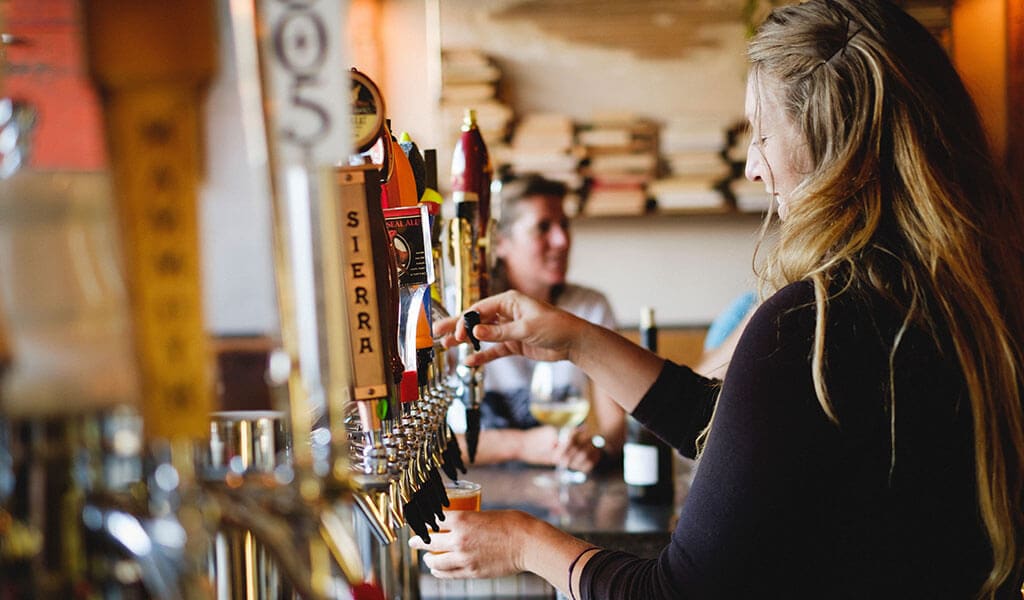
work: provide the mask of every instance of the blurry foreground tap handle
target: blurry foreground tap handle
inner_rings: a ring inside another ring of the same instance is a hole
[[[202,95],[216,68],[216,24],[213,4],[200,0],[186,0],[170,3],[159,0],[85,0],[83,7],[88,65],[103,100],[116,197],[122,225],[124,255],[143,390],[143,417],[149,438],[205,437],[213,399],[212,361],[203,324],[197,205],[201,168]]]

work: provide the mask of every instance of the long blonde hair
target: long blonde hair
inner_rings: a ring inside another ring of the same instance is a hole
[[[885,0],[812,0],[803,4],[776,9],[759,28],[747,50],[756,86],[772,85],[790,118],[806,140],[813,168],[788,198],[788,218],[780,224],[779,241],[766,258],[761,276],[776,286],[809,278],[814,284],[817,315],[812,370],[818,400],[826,414],[835,419],[824,377],[825,325],[830,293],[851,287],[873,290],[901,308],[905,319],[890,351],[890,370],[902,333],[911,326],[924,328],[936,338],[949,340],[965,379],[973,421],[978,505],[992,549],[993,566],[978,595],[989,598],[1021,568],[1024,531],[1024,406],[1022,402],[1022,353],[1019,341],[1024,339],[1024,213],[1010,192],[988,146],[976,109],[942,47],[917,22]],[[895,397],[890,397],[891,422],[895,424]]]

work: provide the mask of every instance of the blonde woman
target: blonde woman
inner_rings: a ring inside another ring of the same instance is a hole
[[[685,454],[696,453],[698,438],[709,424],[701,463],[669,546],[653,561],[593,547],[525,514],[513,512],[463,514],[449,520],[430,548],[450,551],[424,559],[438,577],[463,577],[531,569],[574,598],[1020,598],[1022,578],[1024,443],[1021,342],[1024,338],[1024,217],[992,159],[976,111],[945,53],[925,29],[892,4],[881,0],[815,0],[774,10],[750,43],[747,111],[753,134],[745,171],[777,200],[780,240],[762,276],[771,291],[747,324],[718,393],[688,368],[667,363],[603,329],[512,292],[478,304],[485,324],[474,329],[478,338],[500,343],[473,357],[477,363],[515,353],[542,359],[570,358],[630,412]],[[459,324],[453,338],[462,342],[467,334]]]

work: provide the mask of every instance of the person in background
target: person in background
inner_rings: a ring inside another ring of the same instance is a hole
[[[482,428],[476,464],[518,461],[541,465],[552,465],[563,462],[571,469],[587,473],[599,465],[610,465],[621,452],[625,434],[625,412],[599,387],[591,385],[587,376],[569,361],[542,364],[540,368],[550,368],[555,396],[590,394],[591,408],[588,423],[577,430],[566,445],[559,446],[556,428],[538,423],[529,410],[531,380],[537,363],[523,356],[487,365],[484,378],[485,394],[481,407]],[[502,186],[500,212],[494,251],[497,258],[493,276],[493,288],[497,292],[512,289],[565,310],[585,320],[614,329],[616,324],[610,303],[601,292],[566,281],[571,243],[570,224],[562,206],[568,190],[563,183],[531,174],[507,182]]]
[[[914,19],[886,0],[814,0],[774,9],[750,42],[746,110],[753,134],[745,172],[778,201],[778,238],[760,274],[768,293],[744,329],[721,386],[679,365],[661,359],[614,333],[512,291],[474,304],[483,321],[473,333],[493,345],[467,359],[472,366],[515,353],[542,360],[571,359],[646,426],[689,457],[701,450],[701,461],[669,545],[653,560],[597,548],[521,511],[453,513],[429,546],[413,537],[412,547],[446,552],[424,555],[424,563],[437,577],[478,577],[524,570],[535,571],[572,598],[951,598],[1020,599],[1024,570],[1024,259],[1024,205],[1013,195],[992,155],[977,110],[941,45]],[[466,340],[465,325],[454,319],[438,324],[450,344]]]
[[[723,377],[742,332],[757,306],[757,293],[748,290],[735,298],[718,314],[709,326],[704,339],[701,357],[692,368],[696,372],[708,377]]]

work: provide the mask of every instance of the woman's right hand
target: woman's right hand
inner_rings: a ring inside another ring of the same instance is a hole
[[[474,334],[479,340],[491,343],[479,351],[470,353],[465,358],[466,366],[476,367],[501,357],[515,354],[542,361],[569,360],[584,371],[597,387],[603,390],[627,412],[632,412],[663,369],[664,359],[626,339],[614,331],[606,329],[516,291],[509,291],[479,301],[469,308],[480,313],[480,324],[474,327]],[[434,322],[434,335],[444,337],[444,346],[449,347],[469,340],[462,314]]]
[[[468,356],[465,363],[469,366],[479,366],[501,357],[515,354],[542,361],[572,360],[577,340],[585,329],[595,325],[545,303],[513,290],[478,301],[469,309],[479,313],[481,324],[474,327],[473,332],[478,339],[492,344]],[[445,336],[445,345],[449,347],[470,340],[462,316],[458,315],[434,323],[434,334]]]

